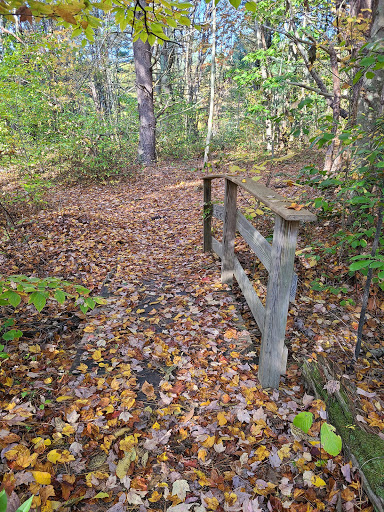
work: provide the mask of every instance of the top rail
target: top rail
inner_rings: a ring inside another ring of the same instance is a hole
[[[236,176],[218,174],[216,175],[208,175],[203,177],[203,180],[210,180],[218,178],[226,179],[242,188],[264,204],[274,212],[285,220],[290,221],[306,221],[313,222],[317,220],[317,216],[305,209],[297,210],[288,208],[289,204],[293,201],[280,195],[273,190],[260,183],[256,182],[250,178],[243,178]]]

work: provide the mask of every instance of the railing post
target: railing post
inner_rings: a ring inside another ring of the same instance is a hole
[[[203,211],[204,223],[204,231],[203,252],[212,252],[212,235],[211,231],[212,217],[211,190],[211,179],[204,179],[203,183],[204,201]]]
[[[232,286],[233,282],[234,266],[234,250],[236,231],[236,219],[237,211],[236,207],[237,197],[237,185],[228,179],[225,179],[224,223],[223,230],[223,252],[221,272],[221,279],[222,283]]]
[[[294,268],[294,259],[299,225],[299,221],[288,221],[276,214],[271,256],[271,268],[269,274],[265,311],[265,319],[261,345],[258,377],[263,388],[271,387],[278,388],[281,374],[285,373],[286,367],[287,350],[284,343],[291,284]]]

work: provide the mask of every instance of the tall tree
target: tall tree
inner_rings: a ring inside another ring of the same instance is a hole
[[[207,164],[212,135],[213,123],[214,110],[215,102],[215,88],[216,66],[216,8],[214,0],[212,0],[212,40],[211,63],[210,86],[210,93],[209,114],[207,130],[207,136],[206,140],[204,158],[203,165]]]
[[[139,37],[133,44],[133,48],[136,77],[136,86],[138,103],[139,119],[139,140],[138,157],[139,161],[146,165],[152,165],[156,160],[156,120],[154,110],[153,85],[151,54],[151,47],[148,40],[145,36],[143,38]],[[144,12],[146,4],[145,0],[139,0],[138,4]],[[136,16],[142,16],[141,12]]]

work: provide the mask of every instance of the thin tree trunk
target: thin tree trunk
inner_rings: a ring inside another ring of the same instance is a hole
[[[151,48],[148,40],[144,42],[139,38],[133,44],[133,49],[136,78],[136,86],[138,102],[139,120],[139,137],[138,160],[145,165],[152,165],[156,160],[156,120],[154,112],[153,85],[151,58]],[[140,0],[141,7],[145,8],[145,2]]]
[[[332,134],[336,135],[340,118],[341,104],[341,92],[339,72],[337,55],[333,45],[329,45],[329,50],[333,84],[333,100],[332,104],[333,116]],[[338,159],[338,162],[335,161],[335,154],[338,148],[336,143],[336,139],[333,139],[327,151],[324,166],[324,171],[328,172],[332,171],[337,172],[337,167],[341,165],[341,158]]]
[[[210,89],[210,103],[207,133],[203,166],[207,164],[212,134],[213,120],[214,112],[215,92],[216,58],[216,8],[214,0],[212,2],[212,43],[211,66]]]

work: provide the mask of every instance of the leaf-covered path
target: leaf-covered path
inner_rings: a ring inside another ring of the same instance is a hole
[[[339,510],[369,510],[350,465],[342,457],[330,458],[320,451],[314,438],[295,440],[289,427],[296,413],[310,409],[317,419],[313,435],[319,430],[323,404],[306,394],[298,378],[298,366],[292,365],[279,391],[263,391],[258,383],[256,359],[249,346],[249,336],[240,322],[234,297],[221,285],[218,261],[202,252],[202,191],[194,174],[174,168],[160,168],[141,174],[138,180],[119,184],[57,191],[52,199],[55,208],[38,213],[31,228],[20,229],[3,265],[9,273],[64,275],[106,296],[106,303],[79,321],[74,310],[50,308],[51,318],[28,307],[30,331],[14,347],[10,346],[10,358],[1,364],[0,438],[3,485],[14,501],[34,493],[37,510],[147,511],[200,512],[207,510],[233,512]]]

